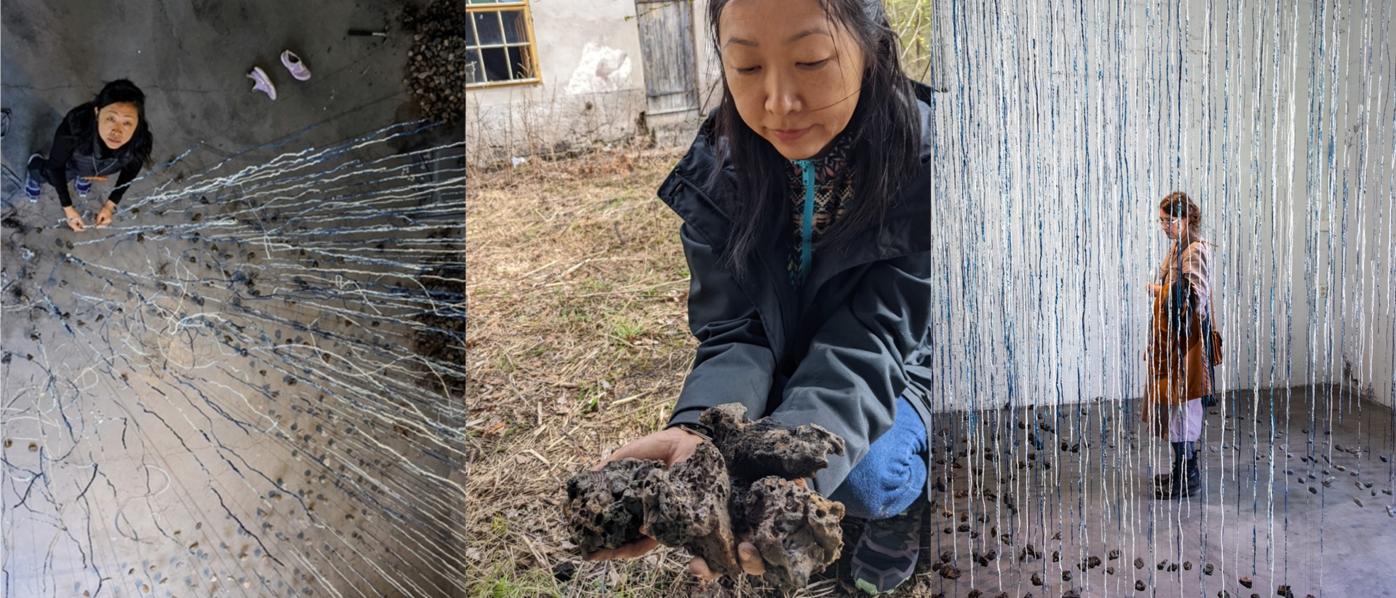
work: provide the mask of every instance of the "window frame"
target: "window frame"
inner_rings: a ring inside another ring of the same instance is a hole
[[[534,30],[529,0],[500,0],[492,2],[479,2],[465,0],[466,24],[470,29],[467,33],[472,33],[475,45],[467,45],[467,52],[474,53],[477,64],[484,65],[483,48],[506,48],[506,55],[508,48],[527,48],[528,58],[528,68],[533,77],[526,79],[516,79],[470,83],[466,82],[466,90],[471,90],[542,84],[542,79],[537,48],[538,46]],[[480,43],[479,32],[476,28],[474,15],[484,13],[492,13],[499,19],[499,13],[521,11],[525,27],[526,43],[518,43],[484,44]]]

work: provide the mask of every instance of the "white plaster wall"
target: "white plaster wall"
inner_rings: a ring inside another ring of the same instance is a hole
[[[1335,190],[1334,195],[1347,206],[1329,225],[1331,233],[1347,241],[1342,245],[1344,272],[1336,278],[1329,296],[1342,324],[1333,331],[1340,360],[1335,365],[1334,376],[1381,403],[1396,405],[1393,389],[1393,371],[1396,361],[1396,223],[1396,123],[1396,23],[1392,23],[1394,9],[1390,4],[1364,6],[1356,1],[1343,4],[1341,17],[1353,24],[1337,39],[1342,51],[1333,76],[1344,100],[1335,119],[1334,154],[1335,173],[1342,173],[1347,184]]]
[[[941,372],[939,400],[943,409],[1140,396],[1145,380],[1143,349],[1150,305],[1146,287],[1167,247],[1154,217],[1157,200],[1174,189],[1185,190],[1201,202],[1208,235],[1215,243],[1212,281],[1219,299],[1216,316],[1227,338],[1227,364],[1218,371],[1223,388],[1262,388],[1344,381],[1344,360],[1352,362],[1355,382],[1391,402],[1391,366],[1391,39],[1388,15],[1328,14],[1326,73],[1308,71],[1314,52],[1312,7],[1237,6],[1228,18],[1222,7],[1195,0],[1176,8],[1170,3],[1085,3],[1083,9],[1032,5],[962,6],[955,17],[938,13],[937,29],[946,33],[949,93],[936,97],[935,243],[945,271],[938,285],[936,369]],[[1362,4],[1351,0],[1334,10],[1357,11]]]
[[[646,106],[643,65],[633,0],[594,0],[586,3],[572,0],[534,0],[530,3],[542,83],[467,90],[466,137],[470,163],[491,162],[517,155],[525,155],[629,137],[636,132],[636,121]]]

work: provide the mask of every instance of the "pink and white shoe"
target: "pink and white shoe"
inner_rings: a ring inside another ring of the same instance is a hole
[[[310,71],[296,54],[288,50],[282,52],[280,59],[282,63],[290,72],[295,79],[302,81],[310,79],[311,75]]]
[[[269,79],[265,72],[259,67],[254,67],[248,72],[247,77],[255,81],[253,91],[261,91],[267,94],[271,100],[276,100],[277,96],[275,87]]]

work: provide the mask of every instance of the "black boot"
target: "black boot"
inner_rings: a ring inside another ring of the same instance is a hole
[[[1201,487],[1201,482],[1198,461],[1195,450],[1189,450],[1188,443],[1176,442],[1173,444],[1174,459],[1171,473],[1161,479],[1155,490],[1155,498],[1160,499],[1179,499],[1197,495]]]
[[[1168,492],[1173,480],[1178,478],[1181,473],[1181,469],[1183,465],[1183,443],[1177,442],[1171,443],[1173,457],[1170,472],[1155,475],[1155,492],[1156,496]]]

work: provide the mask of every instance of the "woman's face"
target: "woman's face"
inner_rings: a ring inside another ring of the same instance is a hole
[[[133,136],[139,123],[139,113],[135,104],[127,102],[116,102],[103,107],[97,110],[97,121],[99,134],[107,148],[114,150],[124,146]]]
[[[861,47],[846,29],[834,23],[815,0],[733,0],[720,12],[719,23],[721,59],[726,82],[742,121],[788,159],[805,159],[820,153],[848,123],[858,102],[865,61]]]
[[[1158,218],[1160,225],[1168,239],[1173,240],[1178,239],[1180,235],[1186,231],[1187,223],[1187,219],[1182,217],[1172,217],[1164,210],[1161,207],[1158,211]]]

